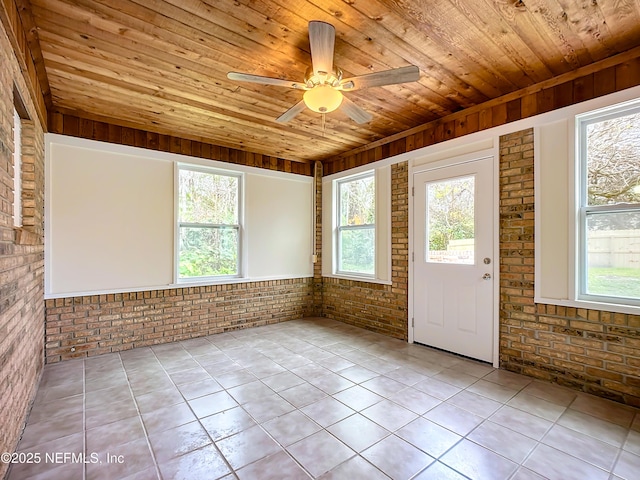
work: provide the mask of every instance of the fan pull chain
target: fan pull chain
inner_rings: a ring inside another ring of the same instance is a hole
[[[326,131],[326,114],[324,113],[321,114],[322,118],[322,136],[325,137]]]

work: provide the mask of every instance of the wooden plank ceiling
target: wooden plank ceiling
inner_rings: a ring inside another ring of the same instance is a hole
[[[22,0],[23,21],[34,34],[36,59],[50,109],[116,124],[304,162],[325,159],[590,64],[640,45],[640,0],[151,0]],[[346,96],[374,116],[372,121],[360,126],[339,110],[329,114],[323,127],[322,115],[306,110],[285,125],[274,120],[303,97],[299,90],[230,81],[225,75],[232,70],[302,82],[310,60],[307,22],[319,19],[336,26],[335,63],[349,77],[413,64],[420,68],[420,81],[347,92]]]

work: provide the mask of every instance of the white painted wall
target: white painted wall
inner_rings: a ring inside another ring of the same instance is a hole
[[[47,298],[189,286],[185,282],[176,283],[174,241],[175,218],[174,199],[174,166],[176,162],[204,165],[222,169],[242,172],[245,178],[244,197],[244,212],[245,218],[242,249],[244,278],[237,281],[255,281],[290,278],[309,277],[313,275],[312,253],[313,225],[312,200],[313,178],[178,155],[52,134],[46,134],[46,193],[45,294]]]

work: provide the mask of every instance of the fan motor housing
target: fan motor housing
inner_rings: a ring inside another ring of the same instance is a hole
[[[342,70],[336,67],[330,73],[324,72],[314,72],[312,67],[308,67],[305,73],[305,82],[308,88],[312,88],[318,85],[328,85],[332,87],[336,87],[340,84],[343,74]]]

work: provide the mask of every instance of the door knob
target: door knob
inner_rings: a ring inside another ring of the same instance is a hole
[[[491,279],[491,275],[490,273],[486,273],[481,277],[485,280],[487,280]]]

